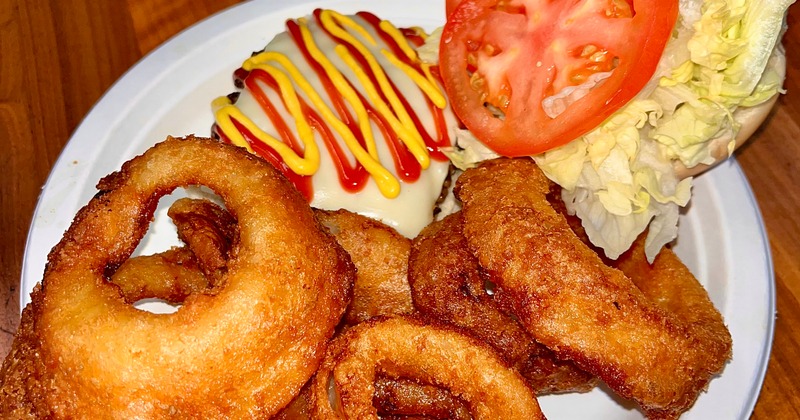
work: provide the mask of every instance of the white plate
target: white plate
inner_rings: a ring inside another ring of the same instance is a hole
[[[113,86],[87,116],[61,154],[40,196],[28,239],[22,273],[21,302],[27,305],[32,287],[41,279],[48,252],[59,240],[78,209],[94,195],[96,182],[103,176],[119,168],[121,164],[169,135],[179,136],[192,133],[208,136],[213,119],[209,103],[216,97],[233,91],[231,74],[252,51],[260,50],[283,26],[285,19],[309,14],[315,7],[324,7],[347,13],[369,10],[399,26],[421,26],[431,29],[444,22],[442,1],[418,0],[374,1],[360,0],[306,1],[283,7],[274,1],[248,2],[211,17],[180,34],[143,59]],[[733,336],[733,358],[720,377],[712,381],[708,390],[683,418],[689,419],[744,419],[749,417],[758,395],[766,368],[772,340],[775,304],[773,275],[768,244],[759,211],[744,175],[735,161],[731,160],[697,179],[691,208],[682,216],[677,252],[708,289],[713,301],[724,315]],[[629,405],[615,400],[607,392],[596,390],[587,394],[543,397],[541,403],[545,414],[552,419],[595,418],[641,418],[641,414]],[[140,251],[146,253],[162,250],[175,243],[174,229],[159,216]]]

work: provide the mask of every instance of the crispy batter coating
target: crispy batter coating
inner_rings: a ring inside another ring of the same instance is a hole
[[[353,325],[379,315],[395,315],[409,313],[414,311],[408,279],[408,257],[412,242],[392,228],[376,220],[346,210],[328,211],[315,209],[315,214],[322,224],[327,227],[339,243],[349,254],[358,271],[353,293],[353,300],[345,315],[345,323]]]
[[[129,258],[112,275],[111,282],[120,287],[123,296],[128,303],[134,303],[142,299],[151,298],[161,299],[173,303],[179,303],[193,293],[214,293],[226,270],[229,251],[233,243],[237,241],[238,231],[235,221],[227,210],[207,200],[183,198],[173,203],[167,212],[175,225],[180,239],[185,243],[185,247],[175,248],[160,253]]]
[[[238,241],[238,230],[236,221],[227,210],[210,201],[203,199],[182,198],[174,202],[168,210],[168,215],[176,226],[179,239],[189,247],[197,258],[198,263],[201,269],[213,282],[225,273],[230,250],[233,243]]]
[[[46,372],[46,368],[39,354],[38,341],[34,328],[34,319],[41,310],[41,285],[36,285],[31,294],[32,303],[23,309],[22,317],[11,348],[0,369],[0,414],[2,418],[15,419],[36,419],[52,417],[51,410],[43,404],[33,404],[32,401],[43,401],[46,397],[48,390],[42,380]]]
[[[429,419],[470,420],[472,417],[465,402],[448,391],[437,386],[420,383],[414,380],[401,378],[389,378],[377,375],[374,385],[373,405],[377,408],[377,412],[381,419],[392,420]],[[306,420],[314,418],[312,411],[312,394],[310,381],[293,401],[273,418],[273,420]]]
[[[238,232],[234,221],[226,210],[206,200],[192,199],[180,199],[170,206],[168,213],[186,246],[150,256],[142,256],[129,259],[115,272],[111,281],[121,286],[124,295],[130,303],[149,296],[179,303],[188,294],[208,291],[209,284],[206,278],[225,268],[227,250]],[[352,303],[345,315],[345,322],[354,325],[373,316],[402,314],[413,311],[407,279],[407,264],[410,241],[385,224],[345,210],[331,211],[315,210],[315,215],[350,255],[358,271]],[[463,403],[448,392],[437,387],[418,384],[412,381],[381,378],[376,379],[375,403],[383,417],[415,415],[424,415],[431,418],[451,418],[454,413],[468,419],[468,413]],[[308,418],[308,386],[282,411],[275,418]]]
[[[582,368],[598,376],[623,397],[634,399],[650,417],[675,417],[690,407],[711,378],[721,370],[729,356],[729,351],[717,352],[680,317],[651,302],[622,272],[608,266],[573,233],[563,216],[556,212],[546,200],[551,184],[530,159],[494,159],[460,176],[455,192],[463,202],[464,234],[473,253],[498,287],[494,297],[505,310],[512,312],[535,338],[562,358],[571,359]]]
[[[581,220],[576,216],[567,214],[563,201],[559,199],[560,189],[556,184],[551,184],[551,194],[547,197],[554,209],[564,215],[569,225],[579,238],[597,253],[607,265],[621,270],[651,302],[679,318],[688,326],[692,334],[701,340],[705,349],[715,355],[718,363],[723,363],[731,357],[732,345],[731,335],[720,313],[715,307],[706,290],[689,269],[672,250],[669,245],[663,247],[652,263],[648,262],[645,250],[646,232],[639,236],[633,243],[630,249],[615,260],[607,259],[603,252],[592,245],[581,224]]]
[[[123,297],[127,303],[134,303],[142,299],[152,298],[161,299],[171,303],[181,303],[190,295],[207,291],[210,287],[209,280],[202,271],[193,252],[188,247],[180,247],[168,250],[161,253],[131,258],[121,265],[111,278],[111,282],[119,286]]]
[[[0,408],[4,419],[22,412],[55,418],[98,417],[140,418],[194,417],[267,418],[287,404],[318,367],[330,336],[349,302],[355,270],[346,253],[318,223],[304,199],[274,168],[240,149],[209,140],[170,138],[123,165],[122,170],[101,180],[98,195],[80,211],[60,243],[51,251],[42,284],[32,296],[33,302],[24,312],[21,329],[3,366]],[[122,299],[120,288],[108,282],[103,273],[127,260],[147,229],[158,199],[178,186],[206,184],[223,198],[225,205],[239,225],[238,241],[232,246],[221,288],[214,294],[191,294],[175,314],[154,314],[138,310]]]
[[[378,410],[378,414],[384,419],[390,418],[401,419],[417,418],[434,419],[465,420],[472,419],[468,406],[464,401],[447,390],[434,385],[424,384],[412,379],[396,378],[389,378],[380,376],[375,379],[375,395],[373,399],[373,404]]]
[[[377,418],[378,410],[373,404],[376,378],[380,375],[392,378],[402,378],[447,389],[464,400],[474,418],[509,419],[544,419],[534,393],[519,373],[507,367],[490,347],[484,343],[461,333],[450,326],[430,324],[412,316],[398,316],[389,318],[373,318],[348,330],[333,340],[327,352],[326,357],[312,383],[312,397],[313,417],[319,419],[338,419],[340,411],[346,413],[348,418]]]
[[[271,420],[308,420],[312,419],[311,406],[311,380],[305,384],[297,396],[286,406],[279,412],[272,417]]]
[[[639,236],[633,243],[630,249],[615,260],[607,259],[601,249],[594,248],[585,232],[578,217],[568,214],[563,202],[559,199],[560,187],[552,183],[548,199],[555,209],[564,216],[575,234],[601,257],[607,265],[621,270],[639,289],[650,301],[678,317],[692,330],[692,334],[700,338],[707,350],[719,356],[720,362],[730,358],[732,343],[731,335],[720,313],[714,306],[706,290],[689,269],[672,250],[669,245],[663,247],[652,263],[648,262],[645,251],[646,232]]]
[[[652,264],[648,263],[645,253],[645,233],[635,240],[630,249],[610,264],[624,272],[650,301],[677,317],[687,326],[689,333],[702,344],[702,350],[710,355],[711,363],[710,369],[721,370],[725,362],[731,357],[732,347],[731,335],[723,320],[722,316],[712,303],[706,290],[672,250],[666,246],[659,252]],[[651,415],[658,416],[656,412]]]
[[[639,236],[633,243],[630,249],[615,260],[607,259],[601,250],[594,247],[585,232],[578,217],[568,214],[563,202],[560,198],[560,187],[551,183],[551,191],[548,198],[554,209],[563,215],[576,235],[599,255],[607,265],[621,270],[651,302],[682,319],[693,331],[694,336],[702,337],[708,350],[720,355],[730,355],[732,345],[731,336],[720,313],[714,306],[706,290],[689,269],[672,250],[669,245],[663,247],[652,263],[648,262],[645,251],[646,232]]]
[[[415,307],[423,314],[464,328],[493,347],[508,364],[518,370],[528,381],[537,394],[569,392],[584,392],[593,388],[597,381],[593,376],[577,368],[573,363],[556,359],[553,353],[539,344],[510,316],[502,311],[486,289],[486,279],[481,275],[478,261],[470,251],[462,232],[462,218],[460,213],[456,213],[426,227],[414,241],[409,262],[409,276]]]

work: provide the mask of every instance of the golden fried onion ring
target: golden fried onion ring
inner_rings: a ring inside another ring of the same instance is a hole
[[[127,259],[112,275],[110,281],[120,287],[123,296],[128,303],[135,303],[142,299],[152,298],[164,300],[171,303],[180,303],[188,296],[194,293],[211,293],[227,269],[228,254],[233,243],[237,241],[238,229],[231,214],[216,204],[204,199],[181,198],[171,205],[167,213],[177,229],[178,237],[187,245],[151,255],[142,255]]]
[[[357,276],[354,286],[352,301],[344,316],[344,321],[350,326],[379,315],[389,316],[410,313],[414,311],[408,279],[408,258],[411,246],[411,240],[401,235],[393,228],[381,222],[347,210],[328,211],[315,209],[316,218],[335,236],[337,241],[348,253],[357,269]]]
[[[201,270],[196,257],[191,250],[185,247],[171,249],[157,254],[138,256],[127,260],[114,274],[111,281],[118,286],[123,297],[127,303],[133,304],[143,299],[159,299],[174,304],[178,304],[184,301],[189,295],[197,293],[205,293],[210,288],[209,279]]]
[[[476,168],[466,171],[458,180],[454,193],[463,203],[464,234],[472,251],[497,287],[494,299],[515,316],[537,341],[553,350],[560,358],[573,360],[579,367],[601,378],[612,389],[623,397],[635,400],[649,416],[660,418],[676,417],[689,408],[714,375],[721,371],[728,356],[727,352],[709,351],[707,337],[696,333],[684,316],[669,312],[653,302],[622,272],[605,265],[601,258],[577,237],[565,218],[555,210],[547,200],[551,183],[530,158],[488,160]]]
[[[543,419],[535,394],[518,372],[506,366],[496,354],[485,344],[444,325],[431,325],[411,316],[399,316],[388,318],[373,318],[352,328],[333,340],[324,360],[312,383],[313,418],[322,419],[355,418],[378,418],[378,410],[373,404],[376,378],[380,375],[397,378],[413,379],[423,384],[431,384],[447,389],[464,400],[476,419]]]
[[[111,412],[122,418],[147,417],[268,417],[288,403],[317,368],[325,347],[350,298],[354,272],[351,261],[335,240],[321,229],[304,199],[274,168],[245,152],[210,140],[169,138],[128,163],[99,183],[100,193],[79,212],[63,239],[49,255],[41,293],[34,295],[34,329],[44,367],[44,402],[56,417],[101,417]],[[120,266],[131,254],[148,227],[158,199],[179,186],[204,184],[219,194],[239,225],[239,241],[233,245],[221,287],[213,294],[191,294],[176,313],[156,314],[139,310],[124,301],[118,288],[103,277],[108,267]]]
[[[502,310],[485,288],[486,281],[476,258],[471,252],[463,235],[462,216],[459,211],[430,224],[414,239],[409,261],[409,280],[415,307],[427,317],[458,326],[489,345],[510,365],[519,371],[538,395],[553,393],[586,392],[594,388],[597,382],[596,378],[580,369],[569,361],[558,360],[550,350],[536,342],[516,320]]]

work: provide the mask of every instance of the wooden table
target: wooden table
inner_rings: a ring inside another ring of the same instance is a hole
[[[73,131],[94,104],[116,79],[145,54],[184,28],[238,1],[234,0],[134,0],[120,1],[68,0],[0,0],[0,137],[2,144],[0,158],[3,174],[0,178],[0,231],[4,237],[0,247],[0,301],[4,303],[0,325],[0,355],[6,353],[19,319],[18,288],[26,236],[39,192],[52,166]],[[785,86],[790,94],[781,97],[771,117],[750,143],[736,155],[747,175],[760,205],[769,235],[776,278],[778,314],[773,348],[767,375],[753,418],[760,419],[800,418],[800,252],[800,127],[800,7],[793,7],[788,18],[790,28],[784,41],[789,55],[788,75]]]

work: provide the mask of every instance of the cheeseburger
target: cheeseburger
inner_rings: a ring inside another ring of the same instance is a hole
[[[401,29],[366,12],[346,16],[330,10],[317,10],[310,16],[288,21],[286,30],[242,65],[235,75],[239,91],[214,102],[216,136],[267,158],[294,182],[314,206],[326,209],[344,208],[381,220],[411,238],[433,219],[435,206],[443,215],[454,208],[441,193],[447,190],[451,164],[462,170],[497,156],[530,156],[561,189],[568,211],[579,216],[590,239],[610,258],[617,258],[646,229],[649,258],[676,237],[679,210],[690,200],[693,176],[731,155],[765,119],[782,88],[786,63],[780,42],[790,1],[701,0],[661,1],[619,0],[552,1],[542,0],[448,0],[446,24],[429,35],[419,29]]]

